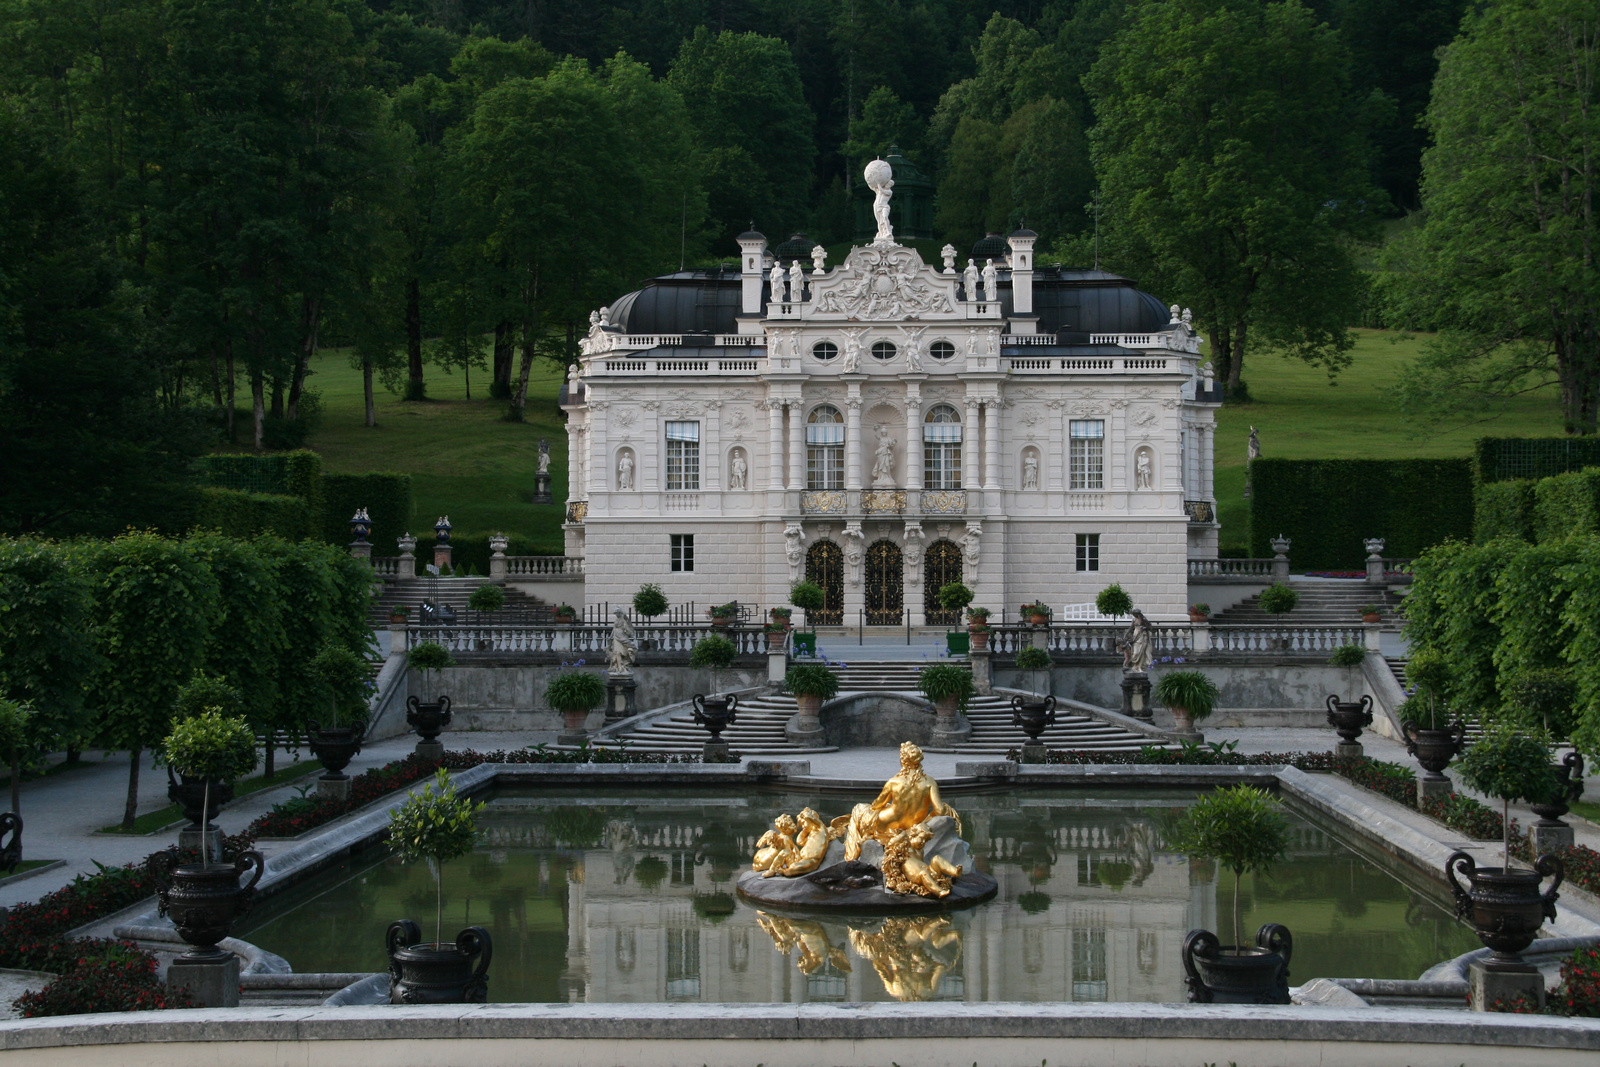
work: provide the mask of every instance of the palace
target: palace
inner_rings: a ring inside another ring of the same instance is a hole
[[[875,160],[866,177],[877,194],[878,237],[830,269],[823,249],[798,236],[771,249],[761,233],[741,234],[739,268],[687,271],[655,278],[596,313],[560,399],[570,420],[566,554],[585,557],[585,601],[626,603],[641,584],[656,581],[675,602],[783,604],[793,582],[809,576],[828,596],[818,624],[937,625],[956,621],[937,607],[936,589],[958,579],[975,589],[974,603],[1004,614],[1037,599],[1072,618],[1110,583],[1120,583],[1152,619],[1185,616],[1188,559],[1216,557],[1212,440],[1220,398],[1187,315],[1107,272],[1035,266],[1033,231],[984,237],[963,264],[946,244],[941,269],[894,240],[888,214],[889,166]]]

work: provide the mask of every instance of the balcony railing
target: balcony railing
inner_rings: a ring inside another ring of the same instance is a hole
[[[1272,559],[1234,559],[1188,560],[1188,575],[1189,579],[1204,578],[1251,578],[1270,579],[1272,572]]]

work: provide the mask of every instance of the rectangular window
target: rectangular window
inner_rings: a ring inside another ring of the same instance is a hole
[[[668,492],[697,491],[700,487],[700,424],[696,422],[670,422],[666,422],[666,488]]]
[[[698,929],[670,927],[666,930],[665,976],[666,980],[666,997],[670,1000],[692,1000],[699,999],[701,988],[700,933]]]
[[[670,535],[670,570],[674,572],[694,572],[694,534],[680,535]]]
[[[813,423],[805,426],[806,448],[806,488],[813,491],[828,490],[841,490],[844,486],[844,425],[836,423]]]
[[[1103,466],[1104,462],[1104,422],[1100,420],[1071,420],[1070,425],[1070,479],[1069,488],[1073,490],[1099,490],[1104,488]]]
[[[924,450],[924,488],[931,490],[952,490],[961,488],[961,468],[962,428],[960,424],[942,423],[930,423],[923,426]]]
[[[1076,534],[1076,570],[1080,572],[1099,570],[1099,534]]]

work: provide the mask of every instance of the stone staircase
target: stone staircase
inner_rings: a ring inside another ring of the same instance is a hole
[[[458,623],[469,624],[481,614],[468,609],[467,602],[474,591],[490,581],[487,577],[412,578],[385,582],[382,592],[375,597],[369,610],[369,619],[375,627],[387,624],[390,613],[396,607],[409,608],[409,622],[420,622],[422,601],[431,599],[452,610]],[[553,608],[537,598],[513,588],[506,588],[505,607],[492,615],[495,623],[525,622],[548,622],[553,616]],[[482,614],[486,622],[489,618],[488,614]]]
[[[787,741],[783,728],[798,709],[792,695],[779,693],[740,700],[736,722],[722,733],[734,752],[743,756],[797,755],[835,751],[834,746],[804,747]],[[965,711],[973,730],[968,741],[951,751],[964,755],[1002,755],[1025,742],[1025,734],[1013,724],[1009,695],[974,696]],[[1042,738],[1049,748],[1060,749],[1134,752],[1152,740],[1086,715],[1058,709],[1058,721]],[[693,721],[693,710],[685,710],[595,742],[600,747],[624,742],[630,749],[643,752],[697,753],[710,735]],[[840,677],[840,694],[878,692],[919,696],[916,674],[920,665],[908,662],[859,662],[835,668]]]
[[[1253,596],[1226,610],[1212,615],[1212,625],[1266,627],[1291,626],[1353,626],[1361,624],[1361,608],[1368,604],[1378,605],[1383,615],[1382,624],[1385,628],[1397,628],[1396,612],[1402,599],[1385,588],[1375,588],[1362,581],[1331,581],[1297,581],[1290,584],[1299,595],[1299,601],[1294,609],[1282,615],[1269,614],[1261,609],[1258,596]]]

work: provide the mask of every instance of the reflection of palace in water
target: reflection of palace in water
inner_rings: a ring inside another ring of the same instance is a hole
[[[762,1002],[865,1001],[903,999],[986,1001],[1178,1001],[1184,997],[1180,948],[1188,929],[1217,926],[1216,886],[1210,872],[1195,872],[1186,858],[1160,849],[1161,820],[1180,801],[1143,798],[1049,799],[967,794],[959,807],[978,863],[1001,883],[997,899],[969,910],[913,919],[801,916],[758,909],[734,898],[733,883],[775,810],[793,810],[800,802],[776,795],[629,806],[623,816],[615,806],[578,849],[568,847],[566,998],[596,1002]],[[490,848],[562,847],[538,829],[551,802],[509,798],[497,802],[487,822]],[[841,806],[842,798],[806,799],[826,812]],[[1311,850],[1326,851],[1329,842],[1309,829]]]

